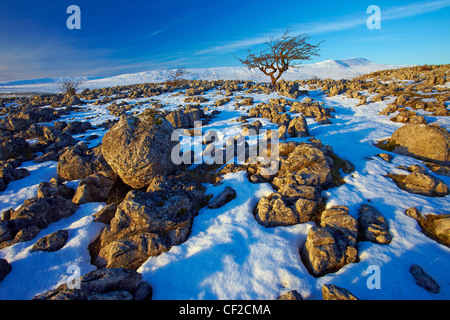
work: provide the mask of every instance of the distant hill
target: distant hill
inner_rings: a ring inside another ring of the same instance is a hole
[[[282,79],[293,81],[309,79],[313,77],[324,79],[328,78],[336,80],[343,79],[351,79],[367,73],[374,72],[380,70],[398,68],[401,66],[380,64],[375,63],[363,58],[349,58],[351,59],[333,60],[329,60],[312,64],[306,64],[292,67],[283,74]],[[248,69],[244,67],[220,67],[216,68],[205,68],[187,69],[188,74],[184,77],[188,79],[211,80],[249,80],[257,82],[266,82],[270,79],[257,69]],[[169,75],[172,70],[157,70],[155,71],[148,71],[130,74],[126,74],[104,78],[91,78],[82,85],[82,88],[88,88],[92,89],[141,83],[164,82],[169,79]],[[25,80],[0,83],[0,93],[19,92],[60,92],[56,83],[57,79],[47,78],[43,79]]]

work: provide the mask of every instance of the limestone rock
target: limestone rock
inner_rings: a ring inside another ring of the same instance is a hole
[[[81,204],[91,202],[105,202],[107,201],[112,187],[114,183],[114,177],[106,172],[97,172],[81,180],[72,201],[76,204]]]
[[[406,176],[396,175],[389,175],[400,188],[408,192],[422,195],[427,196],[434,196],[441,197],[445,196],[449,194],[449,190],[447,185],[441,180],[425,173],[418,172],[414,172]]]
[[[95,254],[95,264],[100,267],[123,267],[136,269],[147,259],[151,256],[156,256],[185,241],[189,235],[193,220],[203,200],[204,190],[201,183],[192,181],[186,173],[177,176],[165,177],[160,177],[151,183],[147,192],[135,190],[130,191],[122,202],[118,205],[114,218],[110,221],[110,225],[105,228],[100,237],[100,244],[98,250]]]
[[[292,119],[289,123],[289,125],[286,132],[293,138],[294,137],[307,137],[309,136],[309,132],[308,127],[306,121],[304,117],[300,116],[301,117],[296,117]]]
[[[303,300],[303,298],[296,290],[293,290],[286,292],[281,295],[278,299],[279,300]]]
[[[60,230],[55,232],[54,232],[49,235],[39,239],[33,246],[31,250],[32,251],[42,251],[53,252],[58,250],[62,248],[66,243],[69,237],[69,232],[66,230]]]
[[[147,300],[151,298],[152,292],[151,286],[146,282],[142,280],[142,275],[133,270],[120,268],[110,268],[91,271],[87,274],[75,280],[80,284],[80,288],[70,288],[67,284],[63,284],[55,289],[36,296],[32,300]]]
[[[66,150],[59,158],[57,169],[58,175],[62,180],[80,180],[98,171],[111,171],[110,167],[106,162],[101,152],[101,148],[88,149],[87,145],[83,143],[80,143],[75,146]]]
[[[306,242],[300,253],[303,262],[310,273],[316,277],[322,276],[328,273],[335,272],[348,263],[358,262],[356,243],[357,231],[357,221],[349,215],[348,208],[341,206],[334,206],[324,211],[322,214],[321,224],[322,228],[316,226],[312,227],[308,233]]]
[[[71,201],[58,195],[57,196],[42,198],[33,198],[25,200],[24,204],[12,213],[10,219],[0,221],[0,248],[3,248],[19,242],[32,240],[38,233],[42,229],[44,229],[52,223],[64,218],[71,216],[78,208],[78,206],[74,205]]]
[[[5,259],[0,258],[0,282],[9,274],[12,269],[12,266],[8,263],[9,262]]]
[[[214,198],[212,199],[208,205],[209,208],[214,209],[221,207],[232,200],[236,198],[236,191],[232,188],[228,186],[227,186],[224,191],[223,191],[218,195]]]
[[[37,197],[39,198],[43,198],[55,196],[61,196],[67,199],[72,199],[74,194],[74,190],[68,187],[57,180],[56,179],[52,179],[52,181],[48,182],[43,182],[39,184],[37,192]]]
[[[171,158],[171,152],[176,143],[171,141],[171,135],[174,127],[166,120],[160,118],[156,115],[153,116],[147,115],[139,118],[122,116],[119,122],[110,129],[103,138],[102,151],[103,156],[114,171],[124,182],[133,188],[138,189],[148,186],[153,178],[166,175],[174,171],[175,166]]]
[[[114,201],[113,203],[109,204],[103,208],[103,209],[98,212],[94,214],[94,220],[95,222],[99,222],[107,224],[109,224],[114,217],[117,209],[117,205]]]

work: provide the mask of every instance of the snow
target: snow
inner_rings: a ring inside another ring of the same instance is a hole
[[[92,214],[97,212],[104,207],[104,203],[88,203],[80,206],[76,213],[69,217],[54,223],[39,233],[36,238],[30,241],[19,243],[1,250],[1,256],[11,264],[13,270],[4,279],[1,283],[0,288],[0,300],[16,300],[31,299],[36,295],[47,291],[62,284],[67,282],[72,275],[69,268],[74,266],[80,270],[80,275],[84,274],[96,269],[96,267],[90,264],[90,257],[87,246],[99,235],[105,224],[93,222],[93,218]],[[69,240],[63,248],[55,252],[30,252],[30,250],[37,239],[48,235],[51,233],[63,229],[69,231]]]
[[[415,220],[405,215],[403,210],[414,206],[424,213],[448,213],[450,197],[427,197],[408,193],[400,189],[387,177],[386,173],[406,173],[396,167],[422,163],[416,159],[391,153],[393,160],[389,163],[375,156],[384,151],[373,146],[376,141],[389,137],[402,124],[389,121],[390,117],[377,114],[396,98],[357,107],[359,100],[340,95],[328,98],[316,90],[309,93],[312,98],[336,110],[331,124],[319,125],[312,119],[307,119],[310,134],[333,147],[335,154],[355,164],[355,171],[344,176],[345,185],[322,192],[327,199],[327,206],[344,205],[349,207],[350,214],[356,218],[361,204],[371,204],[386,218],[393,240],[388,246],[365,242],[358,242],[359,262],[347,265],[335,273],[316,278],[309,274],[300,259],[299,251],[304,244],[312,222],[286,227],[266,228],[258,224],[253,215],[253,210],[259,200],[274,191],[269,184],[253,184],[248,181],[245,172],[231,173],[224,176],[223,184],[216,186],[205,184],[207,194],[217,195],[229,185],[236,190],[238,197],[219,209],[202,208],[194,220],[191,234],[186,242],[156,257],[150,257],[138,270],[152,286],[154,299],[275,299],[285,291],[296,290],[306,299],[322,299],[321,285],[331,283],[345,288],[361,299],[450,299],[450,249],[424,236]],[[9,260],[13,270],[0,284],[0,299],[30,299],[37,294],[51,289],[65,282],[70,275],[67,268],[74,265],[80,268],[81,275],[95,269],[91,264],[87,247],[103,229],[103,224],[93,222],[92,214],[104,207],[104,203],[83,204],[73,216],[52,224],[31,241],[17,244],[0,250],[0,257]],[[28,198],[35,197],[39,183],[57,176],[57,162],[34,163],[25,161],[21,167],[30,170],[30,176],[10,183],[5,191],[0,192],[0,212],[12,208],[18,208]],[[347,71],[354,74],[382,67],[362,59],[329,60],[302,68],[301,73],[307,77],[307,70],[328,78],[347,77]],[[219,132],[220,144],[226,137],[240,134],[240,123],[233,120],[247,113],[248,106],[236,111],[233,100],[216,109],[222,112],[202,129],[203,133],[212,130]],[[91,100],[79,110],[63,117],[64,121],[90,121],[94,126],[115,118],[106,109],[107,105],[95,106]],[[37,239],[61,229],[69,230],[69,242],[57,252],[29,252]],[[432,294],[417,285],[409,271],[411,264],[418,264],[440,285],[440,294]],[[162,71],[95,80],[98,86],[129,83],[135,81],[146,82],[150,79],[164,80]],[[244,76],[243,69],[212,68],[196,74],[211,78]],[[183,95],[177,96],[168,93],[153,97],[165,105],[164,109],[173,110],[184,104]],[[255,104],[279,97],[276,93],[266,94],[240,92],[239,94],[254,99]],[[80,141],[93,134],[100,136],[88,144],[96,147],[107,130],[95,129],[74,137]],[[379,268],[381,289],[370,289],[368,285],[374,266]],[[210,90],[203,95],[210,100],[201,106],[210,106],[221,97],[219,90]],[[450,130],[449,117],[426,117]],[[266,119],[259,119],[266,129],[277,127]],[[450,178],[427,172],[450,185]],[[66,185],[75,189],[80,181],[68,181]],[[150,105],[144,98],[144,104],[135,110],[142,111]],[[140,99],[123,99],[130,104]],[[306,138],[289,139],[304,142]],[[35,84],[41,89],[49,87]]]

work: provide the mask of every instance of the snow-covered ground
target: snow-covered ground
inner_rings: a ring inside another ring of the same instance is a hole
[[[311,91],[310,96],[337,111],[331,125],[321,125],[308,118],[309,131],[311,135],[332,146],[338,156],[355,164],[355,171],[345,177],[345,185],[322,192],[327,199],[327,207],[334,205],[347,205],[352,216],[357,217],[357,211],[362,204],[370,204],[383,214],[388,223],[393,239],[389,245],[380,245],[369,242],[358,242],[360,262],[347,265],[337,272],[318,278],[309,274],[300,259],[299,250],[304,243],[312,222],[286,227],[266,228],[258,224],[253,215],[253,209],[261,197],[269,195],[273,190],[269,184],[251,184],[243,172],[227,174],[221,186],[206,185],[207,194],[217,195],[228,185],[237,191],[237,198],[218,209],[202,208],[194,221],[191,234],[186,242],[157,257],[150,257],[138,270],[152,286],[154,299],[275,299],[285,291],[296,290],[306,299],[321,299],[321,285],[331,283],[345,288],[361,299],[450,299],[450,249],[430,239],[422,233],[416,221],[403,213],[405,209],[414,206],[424,213],[447,214],[450,206],[450,196],[439,198],[412,194],[398,188],[393,181],[384,176],[388,173],[403,173],[395,166],[421,164],[417,159],[394,154],[391,164],[375,156],[383,151],[373,145],[374,141],[389,137],[402,124],[391,122],[388,116],[377,115],[395,98],[357,107],[359,100],[348,98],[342,95],[329,98],[316,91]],[[7,259],[12,265],[12,271],[0,284],[0,299],[29,299],[66,281],[71,274],[67,268],[77,265],[83,274],[96,268],[90,263],[87,247],[105,225],[93,221],[92,214],[104,207],[103,203],[85,204],[72,216],[51,225],[31,241],[22,243],[0,250],[0,257]],[[56,161],[37,164],[28,161],[21,166],[30,170],[31,175],[19,181],[11,182],[6,190],[0,193],[0,212],[12,207],[17,208],[28,198],[35,196],[39,182],[47,181],[56,176]],[[221,113],[202,131],[213,130],[233,135],[239,133],[241,123],[233,121],[245,113],[249,107],[236,111],[233,101],[217,108]],[[30,248],[38,238],[63,228],[69,231],[69,241],[63,249],[55,252],[30,252]],[[86,112],[75,112],[60,119],[65,121],[88,120],[95,126],[113,117],[104,107],[89,103],[81,107]],[[417,285],[409,271],[411,264],[419,264],[440,286],[440,294],[432,294]],[[169,111],[183,103],[183,97],[168,93],[153,97],[161,101]],[[371,266],[379,267],[381,289],[369,289],[367,282],[371,274]],[[246,97],[254,97],[255,104],[279,97],[277,93],[265,94],[239,92]],[[222,97],[216,89],[204,94],[210,101],[201,105],[210,105]],[[91,147],[100,142],[106,131],[98,129],[83,135],[97,134],[99,138],[90,142]],[[445,117],[431,117],[435,121],[450,130],[450,124]],[[429,173],[450,185],[450,178]],[[263,119],[259,119],[267,129],[272,124]],[[70,181],[68,185],[76,189],[78,181]],[[306,141],[308,138],[293,138],[292,141]],[[130,103],[141,99],[124,99]],[[138,110],[143,110],[149,105],[145,103]],[[76,139],[83,140],[82,134]]]
[[[363,58],[349,58],[351,59],[333,60],[329,60],[313,64],[307,64],[296,66],[291,68],[283,74],[282,79],[289,80],[303,80],[315,77],[323,79],[327,78],[336,80],[343,79],[350,79],[364,74],[387,69],[398,68],[399,66],[380,64],[375,63]],[[267,78],[262,72],[257,69],[250,70],[244,67],[221,67],[219,68],[209,68],[187,69],[186,79],[211,80],[249,80],[257,82],[267,82]],[[170,72],[173,70],[160,70],[156,71],[149,71],[130,74],[125,74],[111,77],[88,80],[79,87],[82,89],[86,88],[93,89],[142,83],[155,83],[164,82],[170,79]],[[0,93],[22,92],[51,93],[58,93],[60,90],[57,84],[57,79],[28,80],[9,82],[0,82]]]

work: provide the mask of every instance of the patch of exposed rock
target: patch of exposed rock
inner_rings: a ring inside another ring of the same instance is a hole
[[[326,284],[322,286],[322,292],[323,300],[360,300],[355,296],[348,290],[344,288],[339,287],[332,284]]]
[[[118,205],[110,224],[103,232],[91,251],[95,264],[100,267],[122,267],[136,269],[151,256],[156,256],[185,241],[189,235],[193,220],[199,208],[203,205],[204,189],[200,183],[194,181],[185,173],[179,173],[174,176],[159,176],[152,180],[147,191],[134,190],[129,192],[123,201]]]
[[[334,206],[327,209],[322,213],[320,227],[313,226],[308,233],[307,240],[300,253],[304,265],[313,276],[319,277],[329,273],[335,272],[347,264],[357,262],[358,260],[356,243],[358,230],[358,223],[348,212],[348,208],[344,206]]]
[[[122,116],[119,122],[112,127],[104,136],[101,151],[106,161],[117,175],[121,178],[124,183],[135,189],[148,187],[152,180],[159,176],[164,176],[175,171],[176,167],[171,158],[171,153],[176,143],[170,140],[174,127],[166,120],[155,114],[151,115],[131,116],[130,117]]]
[[[450,214],[429,214],[423,215],[417,208],[413,207],[406,210],[405,214],[411,217],[417,221],[424,234],[436,241],[450,248]]]
[[[95,270],[86,274],[79,278],[75,279],[75,283],[71,285],[63,284],[56,288],[45,293],[40,294],[34,297],[33,300],[147,300],[151,299],[152,293],[152,289],[149,283],[143,280],[142,275],[133,270],[118,268],[111,268],[107,269]],[[79,288],[74,287],[76,283],[79,283]]]

